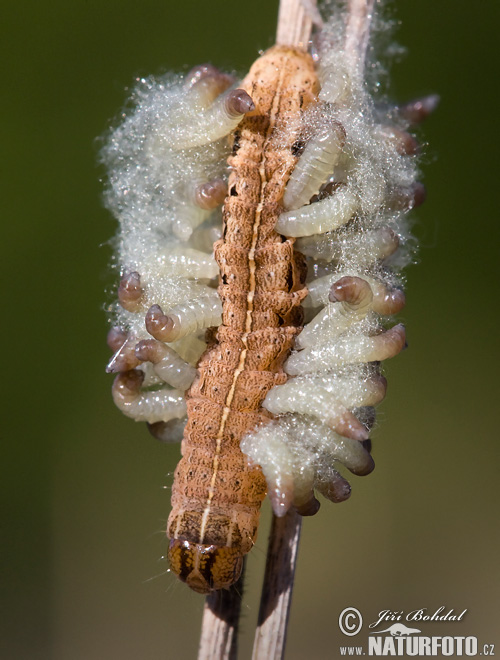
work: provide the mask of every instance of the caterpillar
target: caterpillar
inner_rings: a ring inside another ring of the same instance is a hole
[[[315,493],[337,503],[350,497],[350,485],[338,468],[340,464],[356,475],[366,475],[374,469],[369,436],[375,420],[374,406],[385,397],[386,385],[379,363],[398,354],[405,346],[404,326],[388,322],[405,304],[400,270],[412,257],[412,241],[406,214],[424,200],[424,188],[418,181],[417,144],[409,129],[431,112],[437,100],[432,96],[399,107],[374,102],[364,78],[364,45],[353,44],[352,27],[344,8],[339,7],[322,23],[314,50],[301,33],[261,54],[242,82],[210,65],[198,66],[185,76],[139,79],[129,111],[110,133],[101,154],[110,174],[105,201],[120,222],[116,265],[121,274],[116,301],[109,307],[113,325],[107,339],[114,354],[106,370],[117,374],[112,388],[116,406],[132,419],[147,422],[152,435],[166,442],[182,440],[182,457],[175,472],[168,528],[170,569],[193,590],[203,594],[231,586],[241,574],[243,557],[255,544],[261,503],[268,493],[275,515],[283,515],[293,506],[302,515],[314,515],[320,506]]]

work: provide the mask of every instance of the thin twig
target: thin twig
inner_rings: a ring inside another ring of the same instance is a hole
[[[285,516],[280,518],[273,516],[268,549],[267,559],[257,627],[254,642],[252,660],[280,660],[284,655],[288,620],[289,616],[302,518],[293,507]]]
[[[280,660],[283,656],[284,652],[301,526],[301,518],[293,508],[282,518],[273,517],[269,541],[267,560],[258,621],[255,638],[252,660]],[[198,660],[235,660],[237,649],[237,631],[240,612],[243,574],[239,582],[227,592],[221,591],[208,596],[205,604]],[[321,25],[321,18],[317,11],[316,0],[280,0],[276,44],[292,46],[307,50],[313,24]]]
[[[237,654],[237,638],[244,578],[245,566],[244,562],[242,573],[237,583],[228,590],[219,590],[208,595],[205,601],[198,658],[198,660],[236,660]]]
[[[270,534],[265,574],[253,651],[252,660],[281,660],[284,656],[287,630],[301,527],[301,516],[292,508],[283,519],[274,517]],[[306,49],[313,23],[321,25],[315,0],[281,0],[277,34],[277,43],[284,45],[292,45]],[[362,74],[364,69],[364,65],[374,4],[374,0],[349,0],[348,5],[345,48],[346,56],[351,59],[352,68]]]
[[[350,62],[352,69],[363,75],[371,22],[374,10],[374,4],[375,0],[349,0],[348,5],[345,44],[345,53]]]
[[[294,46],[303,50],[307,50],[313,24],[321,21],[316,5],[316,0],[280,0],[277,30],[276,41],[278,45]]]
[[[301,517],[293,508],[283,517],[279,518],[273,515],[258,621],[254,642],[252,660],[280,660],[284,654],[287,630],[301,527]],[[316,6],[316,0],[280,0],[276,44],[293,46],[307,50],[311,34],[313,24],[321,26],[322,21]]]

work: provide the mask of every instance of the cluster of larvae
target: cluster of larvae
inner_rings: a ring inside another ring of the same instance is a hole
[[[316,57],[299,48],[276,46],[261,56],[241,83],[207,64],[182,77],[138,80],[131,110],[111,133],[101,154],[110,174],[106,202],[121,223],[116,245],[121,279],[108,342],[114,353],[107,370],[117,374],[112,391],[116,406],[134,420],[147,422],[152,435],[166,442],[182,440],[182,458],[175,475],[168,529],[171,569],[200,594],[232,585],[240,574],[243,556],[255,543],[261,501],[268,492],[275,513],[283,516],[292,505],[303,515],[312,515],[320,508],[315,492],[336,503],[350,496],[350,486],[338,468],[340,464],[358,476],[373,471],[369,435],[374,422],[374,406],[384,398],[386,385],[379,363],[405,348],[405,328],[388,320],[405,305],[398,272],[411,258],[411,243],[405,214],[424,200],[423,186],[417,182],[416,141],[407,130],[433,110],[433,96],[401,107],[376,106],[358,69],[347,65],[340,44],[341,21],[326,22]]]

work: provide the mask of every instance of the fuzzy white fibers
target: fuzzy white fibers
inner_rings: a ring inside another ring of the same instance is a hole
[[[285,368],[292,378],[284,385],[273,388],[263,404],[277,416],[272,423],[244,437],[241,447],[253,462],[261,465],[268,482],[274,511],[281,514],[306,491],[315,488],[334,501],[342,501],[349,493],[338,496],[339,475],[334,470],[335,462],[341,462],[358,474],[368,473],[371,458],[359,442],[338,436],[331,421],[347,409],[371,427],[369,407],[384,397],[385,386],[367,378],[376,368],[363,363],[393,356],[405,344],[402,325],[385,335],[383,321],[404,303],[403,293],[393,290],[402,284],[399,270],[411,260],[410,237],[406,214],[412,205],[411,196],[418,173],[416,156],[404,152],[402,145],[387,137],[391,126],[401,131],[408,129],[383,102],[378,105],[368,90],[378,86],[366,80],[365,70],[382,70],[374,61],[363,67],[364,52],[345,51],[347,15],[339,3],[334,3],[332,16],[326,21],[318,42],[318,73],[322,85],[318,103],[309,110],[306,119],[309,140],[291,182],[291,188],[286,197],[288,209],[277,222],[282,231],[300,237],[295,245],[307,257],[309,297],[303,302],[311,323],[305,327]],[[372,291],[362,309],[339,301],[327,302],[331,286],[345,277],[362,278]],[[319,195],[310,203],[297,209],[295,202],[319,187]],[[351,200],[349,209],[339,211],[334,200],[347,197]],[[345,133],[341,155],[337,153],[339,125]],[[370,401],[367,384],[376,392]]]
[[[227,175],[228,139],[209,142],[203,146],[187,149],[175,148],[175,139],[196,129],[199,134],[203,131],[203,104],[183,77],[170,75],[138,80],[128,108],[120,117],[120,123],[111,130],[101,151],[101,158],[108,171],[108,183],[105,195],[106,204],[120,223],[116,243],[115,266],[121,273],[139,272],[143,293],[139,310],[131,313],[115,303],[110,309],[113,322],[125,329],[137,340],[150,338],[144,324],[145,313],[152,304],[160,305],[165,314],[174,313],[184,322],[187,336],[172,344],[176,351],[193,366],[206,345],[191,333],[214,323],[220,323],[220,303],[213,285],[218,269],[210,249],[221,222],[220,210],[212,212],[201,209],[193,202],[196,186]],[[148,365],[140,365],[147,372],[148,383],[155,383],[155,377]]]

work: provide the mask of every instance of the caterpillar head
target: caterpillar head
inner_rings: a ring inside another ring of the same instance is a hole
[[[219,589],[228,588],[237,581],[241,573],[243,564],[243,557],[237,548],[213,545],[208,545],[193,543],[179,539],[170,540],[168,555],[171,571],[197,593],[206,594]]]

